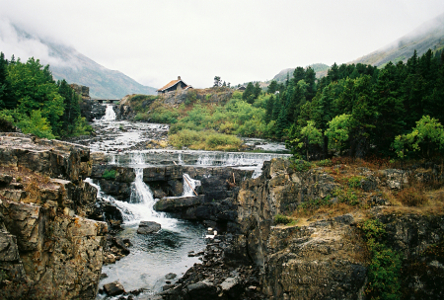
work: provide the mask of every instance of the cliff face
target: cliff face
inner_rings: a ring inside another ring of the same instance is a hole
[[[86,219],[93,212],[96,198],[96,190],[82,180],[91,173],[91,163],[89,159],[89,149],[65,142],[34,139],[23,134],[1,135],[0,156],[0,269],[1,281],[0,298],[5,299],[95,299],[103,260],[104,235],[107,230],[106,223]]]
[[[299,299],[365,299],[369,297],[365,292],[375,267],[367,240],[361,227],[365,220],[376,220],[385,226],[386,233],[376,241],[382,245],[379,249],[391,249],[401,256],[399,275],[389,275],[399,283],[399,292],[395,298],[406,299],[441,299],[444,294],[444,217],[438,213],[426,213],[421,209],[398,206],[387,196],[389,191],[400,193],[414,184],[414,180],[425,182],[433,179],[442,182],[442,174],[436,165],[407,171],[391,169],[373,171],[366,168],[351,169],[347,166],[320,167],[298,172],[293,169],[288,161],[277,159],[265,164],[260,178],[238,181],[241,185],[232,198],[223,199],[230,202],[229,210],[224,213],[233,217],[226,229],[231,232],[215,238],[207,247],[202,259],[203,263],[190,269],[176,285],[166,287],[162,295],[164,299],[193,299],[197,293],[221,299],[271,299],[276,300]],[[310,215],[298,214],[296,225],[277,225],[275,219],[276,214],[289,215],[313,203],[321,203],[327,208]],[[210,219],[217,217],[217,210],[209,210],[205,218]],[[206,204],[195,205],[196,210],[202,209]],[[379,276],[388,276],[384,270]]]
[[[277,214],[289,214],[302,204],[319,199],[329,199],[330,203],[336,201],[334,190],[345,188],[323,168],[312,169],[304,172],[294,172],[286,161],[274,160],[266,165],[262,177],[254,180],[245,181],[237,197],[238,224],[241,226],[249,259],[261,270],[262,292],[272,299],[358,299],[365,298],[363,290],[367,279],[369,256],[362,233],[356,226],[359,221],[365,218],[363,210],[355,209],[352,213],[328,218],[328,214],[313,217],[298,226],[273,226],[273,217]],[[403,254],[400,282],[403,299],[417,299],[422,298],[439,299],[444,293],[444,289],[441,284],[444,278],[442,271],[443,265],[444,233],[443,216],[426,215],[421,213],[393,213],[388,208],[389,201],[380,196],[379,188],[385,187],[396,190],[401,190],[408,185],[412,177],[425,181],[435,170],[428,172],[420,171],[383,170],[376,173],[362,167],[359,185],[361,190],[371,192],[362,196],[371,199],[369,206],[376,206],[367,211],[367,215],[385,224],[387,233],[382,241],[389,247]]]

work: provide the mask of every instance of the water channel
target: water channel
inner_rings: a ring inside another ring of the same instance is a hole
[[[102,138],[89,144],[92,152],[100,152],[105,154],[107,163],[133,168],[137,177],[132,184],[131,197],[126,201],[120,201],[102,192],[99,186],[90,179],[86,180],[98,189],[98,197],[113,204],[122,212],[123,220],[123,231],[117,233],[119,237],[130,239],[132,245],[129,249],[132,253],[113,264],[103,266],[102,271],[107,277],[101,280],[100,287],[107,283],[118,280],[124,287],[126,291],[144,288],[144,292],[134,299],[150,299],[150,295],[159,292],[167,280],[174,282],[178,279],[194,264],[200,262],[197,257],[188,257],[189,251],[200,252],[205,248],[206,242],[205,238],[206,228],[197,223],[173,218],[164,213],[155,212],[153,208],[155,200],[149,186],[143,182],[143,168],[150,166],[166,166],[175,164],[187,166],[216,167],[230,167],[254,170],[253,178],[259,176],[263,162],[276,157],[288,156],[288,154],[276,153],[269,153],[274,150],[281,153],[284,145],[257,139],[249,139],[244,142],[259,146],[268,153],[230,152],[161,149],[153,150],[135,150],[138,144],[154,138],[165,138],[168,131],[168,124],[135,123],[126,121],[115,121],[116,116],[111,105],[107,105],[106,115],[102,119],[94,121],[93,126]],[[140,221],[154,221],[161,224],[162,228],[158,233],[150,235],[141,235],[136,232]],[[165,276],[170,273],[177,274],[175,278],[168,280]],[[99,294],[96,299],[114,299]],[[188,177],[188,181],[197,184],[193,179]]]

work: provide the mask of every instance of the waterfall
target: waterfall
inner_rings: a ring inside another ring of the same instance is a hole
[[[116,113],[114,112],[113,105],[111,105],[107,104],[106,107],[105,115],[102,118],[103,121],[112,121],[116,119]]]
[[[171,225],[173,219],[166,218],[165,214],[157,212],[153,209],[155,202],[152,191],[150,189],[143,181],[143,168],[133,168],[136,175],[134,182],[131,185],[131,194],[129,202],[121,201],[116,199],[111,196],[104,194],[100,187],[92,182],[89,178],[85,180],[98,190],[97,196],[103,200],[110,202],[120,210],[125,224],[130,225],[138,224],[141,221],[155,221],[163,225],[167,223]],[[139,164],[143,164],[144,159],[142,155],[137,154],[132,156],[131,164],[135,165]]]
[[[200,186],[201,184],[200,180],[195,180],[191,178],[188,174],[184,174],[183,177],[183,192],[182,196],[184,197],[188,197],[195,196],[195,194],[194,192],[197,186]]]

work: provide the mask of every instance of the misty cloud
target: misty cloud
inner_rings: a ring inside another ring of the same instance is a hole
[[[15,26],[8,20],[4,18],[0,18],[0,51],[4,53],[6,58],[10,59],[13,54],[17,60],[19,57],[23,63],[29,58],[33,57],[40,60],[42,65],[48,65],[55,67],[69,67],[77,70],[77,65],[68,59],[63,59],[56,54],[52,49],[38,38],[38,37],[30,35],[24,31]]]

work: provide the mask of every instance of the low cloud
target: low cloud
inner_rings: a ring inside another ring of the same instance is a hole
[[[63,59],[57,56],[54,50],[37,37],[29,34],[15,26],[7,19],[3,18],[0,18],[0,51],[4,53],[6,58],[11,58],[13,54],[17,60],[19,57],[23,63],[32,57],[39,59],[42,65],[48,64],[54,67],[69,67],[75,69],[76,65],[69,61],[69,59]]]

